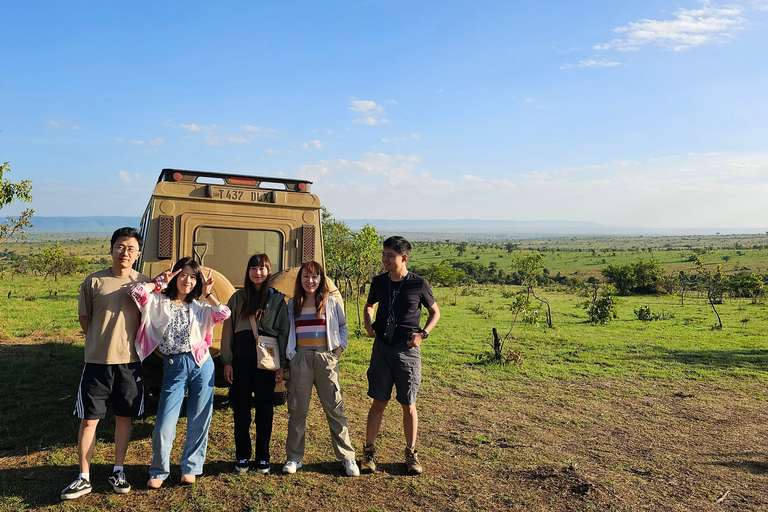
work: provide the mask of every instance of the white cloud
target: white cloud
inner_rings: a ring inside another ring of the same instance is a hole
[[[411,140],[417,140],[421,139],[421,134],[413,133],[406,137],[386,138],[380,138],[381,142],[388,143],[396,143]]]
[[[662,229],[707,227],[766,228],[763,196],[768,193],[768,152],[756,154],[724,154],[661,156],[641,161],[628,159],[573,167],[529,171],[508,168],[501,176],[487,174],[483,169],[469,170],[456,176],[436,178],[418,155],[367,153],[357,160],[337,159],[300,167],[299,176],[314,181],[313,191],[321,196],[325,205],[339,218],[443,218],[464,218],[534,220],[542,219],[595,221],[605,225],[643,226]],[[387,196],[387,201],[356,201],[352,198]],[[396,197],[391,194],[392,189],[398,189]]]
[[[608,61],[604,59],[599,61],[592,59],[585,60],[580,60],[578,66],[581,67],[610,67],[617,66],[621,64],[620,62]]]
[[[71,128],[73,130],[82,130],[82,127],[77,125],[72,125]]]
[[[348,109],[361,115],[352,122],[359,124],[363,124],[371,126],[390,123],[386,116],[386,111],[382,106],[371,100],[352,100]]]
[[[373,126],[374,125],[378,125],[380,124],[380,120],[374,117],[368,116],[367,117],[363,117],[355,119],[353,122],[360,124],[364,124]]]
[[[141,145],[139,146],[145,145],[145,142],[143,140],[139,140],[133,139],[129,141],[130,144],[135,145]]]
[[[283,153],[285,151],[281,150],[277,150],[268,148],[265,152],[270,155],[279,155]]]
[[[132,182],[141,178],[141,175],[136,173],[130,173],[119,169],[117,173],[119,178],[123,183],[127,184],[131,184]]]
[[[49,126],[50,126],[54,128],[59,128],[61,124],[54,120],[49,120]]]
[[[398,105],[398,102],[396,100],[392,99],[388,99],[388,100],[384,101],[389,104]]]
[[[153,146],[161,146],[165,143],[165,139],[163,138],[159,138],[159,137],[150,141],[149,144]]]
[[[248,143],[252,139],[238,135],[230,135],[226,137],[229,142],[240,144],[243,143]]]
[[[710,7],[706,6],[699,9],[679,9],[674,13],[675,17],[669,20],[658,20],[644,19],[613,29],[619,34],[624,36],[606,43],[595,45],[593,49],[600,50],[615,49],[621,51],[634,51],[647,44],[655,44],[674,51],[686,50],[708,42],[732,38],[736,30],[741,29],[745,21],[742,15],[743,10],[739,7],[732,7],[720,8]]]
[[[316,148],[322,148],[324,145],[321,141],[317,140],[314,140],[310,143]]]
[[[199,131],[207,132],[216,130],[220,128],[220,126],[214,124],[210,125],[201,125],[193,123],[188,124],[179,124],[178,127],[180,129],[192,132],[201,132]]]
[[[349,108],[349,110],[366,114],[375,113],[384,113],[384,108],[373,101],[367,100],[355,100],[351,101],[351,105],[352,104]]]
[[[223,145],[224,141],[220,136],[214,133],[210,133],[205,137],[205,141],[208,146],[212,146],[216,147],[221,146]]]
[[[249,132],[264,133],[277,133],[277,130],[269,128],[265,128],[257,126],[254,126],[247,124],[243,126],[243,129]]]

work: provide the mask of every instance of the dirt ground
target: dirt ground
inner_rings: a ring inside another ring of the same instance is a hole
[[[762,383],[730,380],[723,384],[700,381],[650,381],[634,382],[603,380],[522,382],[512,380],[496,386],[458,384],[436,390],[428,386],[420,400],[420,456],[426,472],[418,478],[404,474],[399,408],[388,407],[378,451],[381,472],[356,478],[343,478],[329,447],[327,429],[315,399],[310,416],[308,445],[323,447],[307,454],[305,466],[295,475],[235,475],[231,470],[231,417],[225,399],[218,400],[205,475],[192,487],[169,483],[157,492],[143,489],[150,449],[151,425],[137,424],[126,470],[137,491],[124,496],[113,495],[96,477],[94,493],[72,503],[60,504],[57,493],[76,475],[72,445],[29,454],[0,457],[4,511],[28,508],[155,510],[348,510],[540,510],[563,511],[602,510],[651,511],[768,510],[768,456],[765,429],[768,420]],[[356,447],[360,453],[367,404],[362,382],[346,388],[347,412]],[[273,440],[273,470],[279,472],[286,419],[285,409],[277,408]],[[96,449],[108,461],[112,448],[107,438]],[[101,464],[91,471],[107,478],[108,464]],[[170,481],[178,481],[178,465]]]

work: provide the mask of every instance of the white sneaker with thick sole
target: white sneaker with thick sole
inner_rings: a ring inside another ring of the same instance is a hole
[[[355,460],[343,460],[343,466],[345,470],[347,476],[352,477],[356,477],[360,475],[360,471],[357,465]]]
[[[292,461],[288,460],[282,469],[282,472],[286,474],[295,474],[298,469],[302,467],[302,463],[300,462]]]

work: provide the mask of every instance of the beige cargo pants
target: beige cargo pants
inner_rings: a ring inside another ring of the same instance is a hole
[[[297,347],[297,352],[290,361],[290,379],[287,386],[288,394],[287,405],[289,417],[286,445],[287,461],[301,462],[305,452],[306,432],[306,422],[312,391],[313,384],[325,413],[330,430],[333,449],[338,460],[355,460],[355,453],[351,443],[348,424],[344,414],[343,403],[338,374],[338,358],[331,352],[324,349],[310,349]]]

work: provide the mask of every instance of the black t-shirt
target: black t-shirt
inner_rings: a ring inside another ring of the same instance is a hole
[[[391,281],[388,273],[380,274],[373,279],[367,301],[370,305],[379,304],[373,324],[373,330],[377,335],[377,339],[382,340],[387,325],[390,306],[390,298],[394,297],[392,311],[396,328],[392,344],[407,342],[412,334],[420,329],[421,309],[422,305],[427,308],[431,307],[435,302],[430,285],[425,279],[409,271],[404,279],[398,282]]]

